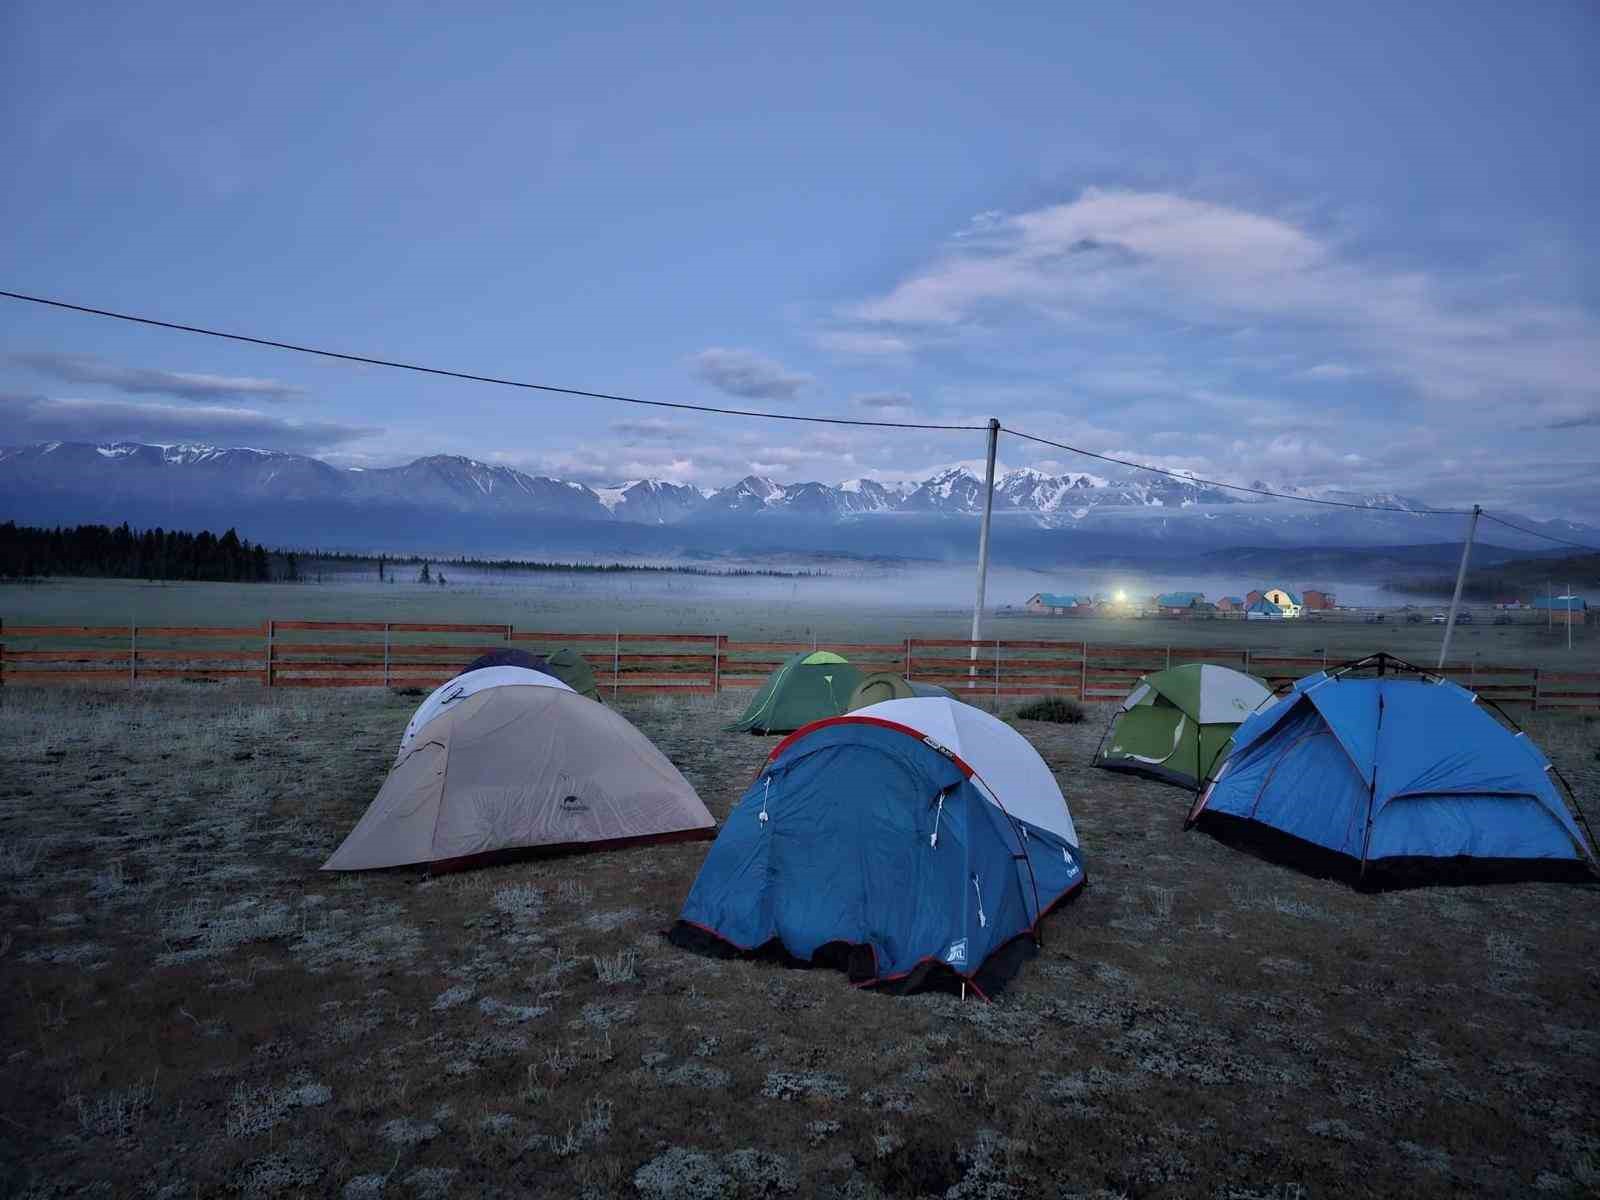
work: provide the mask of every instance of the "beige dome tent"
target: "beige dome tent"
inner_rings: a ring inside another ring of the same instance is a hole
[[[715,822],[692,788],[667,758],[621,715],[535,672],[491,667],[493,672],[515,672],[519,680],[463,692],[435,710],[419,728],[408,728],[406,740],[377,797],[323,870],[354,870],[427,863],[436,871],[457,869],[536,848],[570,848],[713,836]]]

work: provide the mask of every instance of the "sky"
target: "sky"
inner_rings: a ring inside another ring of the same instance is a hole
[[[882,420],[1008,426],[1090,449],[1228,481],[1374,492],[1600,524],[1600,83],[1600,7],[1590,3],[1012,5],[650,5],[65,5],[13,0],[0,9],[0,288],[380,357],[650,399]],[[602,485],[644,476],[718,487],[751,472],[786,481],[917,478],[951,462],[982,463],[983,434],[795,425],[640,408],[350,366],[0,300],[0,444],[47,440],[199,441],[307,452],[341,465],[387,465],[448,452]],[[1108,473],[1103,464],[1003,436],[1001,466]]]

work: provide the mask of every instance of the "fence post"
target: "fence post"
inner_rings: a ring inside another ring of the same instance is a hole
[[[1166,668],[1170,670],[1172,663],[1172,652],[1170,644],[1166,649]]]
[[[1087,702],[1087,672],[1088,646],[1086,641],[1080,644],[1080,689],[1079,698],[1080,702]]]
[[[905,640],[904,659],[903,664],[905,677],[909,683],[912,677],[913,668],[912,655],[913,638],[907,636]]]
[[[1538,712],[1541,695],[1541,676],[1538,667],[1532,668],[1533,678],[1533,686],[1532,709]]]
[[[713,675],[712,684],[714,697],[720,695],[720,668],[723,646],[727,635],[713,634],[714,647],[713,654]]]
[[[1000,667],[1001,641],[996,639],[994,645],[994,702],[996,711],[998,714],[1000,702]]]
[[[1247,645],[1242,651],[1244,673],[1251,673],[1251,665],[1250,650]]]
[[[0,618],[0,687],[4,687],[4,652],[3,629],[4,623],[3,618]]]
[[[614,640],[613,677],[613,703],[617,698],[619,687],[620,649],[620,630],[616,630]]]
[[[274,685],[274,659],[275,621],[270,619],[266,623],[266,688],[271,689]]]
[[[391,623],[385,621],[384,628],[384,652],[383,675],[383,685],[386,689],[390,686],[391,668]]]
[[[129,683],[131,689],[134,685],[137,675],[137,625],[133,623],[130,627],[130,672]]]

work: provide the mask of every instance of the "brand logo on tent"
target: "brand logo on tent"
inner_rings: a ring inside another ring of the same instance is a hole
[[[589,806],[576,795],[568,795],[561,800],[561,808],[564,812],[573,813],[589,812]]]
[[[952,751],[940,743],[931,736],[924,736],[923,741],[924,743],[942,755],[953,760],[956,757]]]
[[[967,958],[967,940],[963,938],[951,944],[945,957],[946,964],[965,965]]]

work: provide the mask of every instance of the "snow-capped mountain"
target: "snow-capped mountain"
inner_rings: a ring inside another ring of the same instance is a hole
[[[695,487],[651,479],[643,479],[595,489],[599,501],[615,519],[648,524],[670,524],[681,520],[698,509],[707,496]]]
[[[243,447],[52,442],[0,450],[0,518],[52,523],[92,521],[195,527],[227,525],[285,536],[343,541],[411,532],[435,537],[466,524],[511,531],[519,538],[563,536],[583,544],[644,546],[649,527],[674,527],[688,546],[693,528],[737,532],[740,540],[793,544],[798,527],[822,547],[854,545],[930,553],[968,537],[969,518],[983,510],[983,481],[966,466],[947,467],[920,481],[891,483],[859,478],[838,484],[810,481],[786,484],[754,474],[716,490],[645,478],[599,488],[459,456],[430,456],[393,468],[339,468],[307,456]],[[1185,478],[1157,475],[1124,478],[1022,469],[1007,472],[995,482],[996,533],[1030,542],[1068,532],[1112,548],[1134,543],[1203,550],[1229,545],[1394,545],[1451,540],[1461,536],[1460,519],[1433,514],[1426,504],[1404,496],[1276,487],[1280,491],[1379,509],[1316,507],[1233,492]],[[1554,535],[1580,541],[1600,541],[1600,531],[1565,521],[1548,524]],[[1503,531],[1502,544],[1544,548],[1540,542]],[[1536,530],[1545,524],[1514,517]]]

